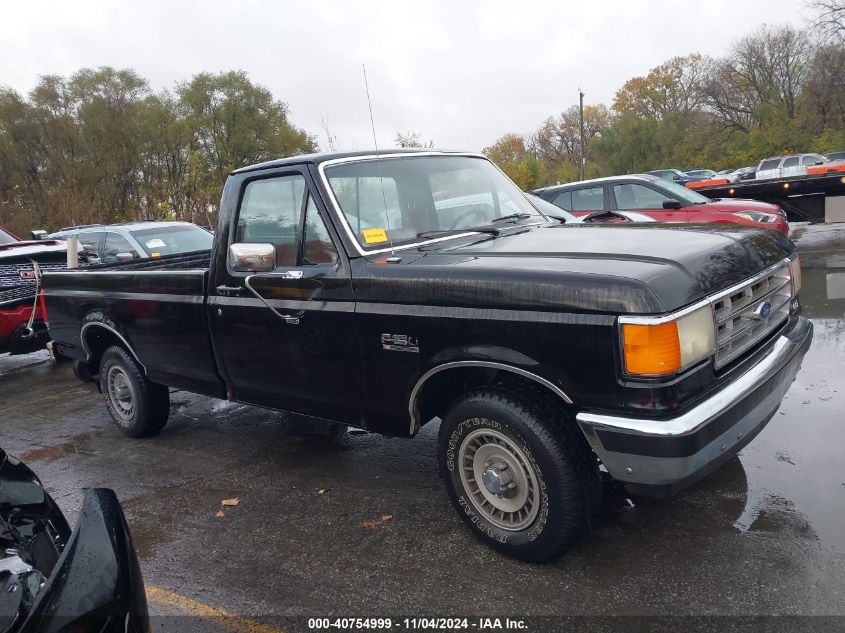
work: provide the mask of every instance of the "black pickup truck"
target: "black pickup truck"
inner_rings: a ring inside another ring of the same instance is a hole
[[[793,244],[780,233],[734,226],[566,224],[542,214],[509,179],[481,155],[429,152],[319,154],[284,159],[237,170],[224,186],[214,247],[208,252],[45,274],[44,281],[50,333],[59,352],[76,359],[77,375],[96,379],[116,425],[131,437],[157,433],[169,417],[168,387],[325,418],[386,434],[411,437],[427,422],[440,417],[438,459],[448,494],[461,517],[480,538],[504,552],[530,561],[561,554],[589,522],[600,502],[602,469],[637,493],[665,495],[679,491],[737,453],[771,419],[796,374],[812,337],[811,323],[799,315],[800,266]]]

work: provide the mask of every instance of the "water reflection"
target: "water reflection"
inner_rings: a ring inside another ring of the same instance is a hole
[[[834,318],[841,319],[845,317],[845,269],[804,268],[802,272],[803,281],[800,296],[804,315],[812,319],[823,318]]]

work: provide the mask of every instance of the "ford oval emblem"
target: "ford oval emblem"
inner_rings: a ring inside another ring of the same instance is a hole
[[[771,305],[768,301],[764,301],[755,309],[753,313],[753,317],[757,320],[762,320],[766,319],[769,315],[771,311]]]

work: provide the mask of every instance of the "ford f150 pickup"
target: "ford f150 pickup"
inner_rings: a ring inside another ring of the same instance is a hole
[[[153,435],[165,425],[169,411],[169,387],[321,417],[390,435],[413,436],[427,422],[439,418],[439,464],[449,498],[476,536],[503,552],[527,560],[544,560],[563,553],[590,522],[601,499],[601,469],[639,494],[673,495],[733,456],[767,424],[792,382],[813,335],[810,322],[799,315],[800,264],[793,244],[781,233],[737,226],[572,225],[545,216],[485,157],[470,154],[413,151],[378,154],[363,152],[293,157],[236,170],[225,184],[212,251],[48,273],[43,277],[51,337],[62,354],[75,358],[79,375],[95,378],[116,425],[129,436]]]

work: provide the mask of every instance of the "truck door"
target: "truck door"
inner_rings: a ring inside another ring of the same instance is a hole
[[[227,244],[272,244],[276,267],[266,272],[235,272],[228,257],[218,256],[216,272],[209,290],[208,306],[215,352],[232,399],[343,421],[359,408],[361,398],[359,360],[353,341],[354,308],[349,264],[329,227],[328,217],[314,190],[306,168],[294,168],[245,178],[240,186],[238,207],[227,237]]]

